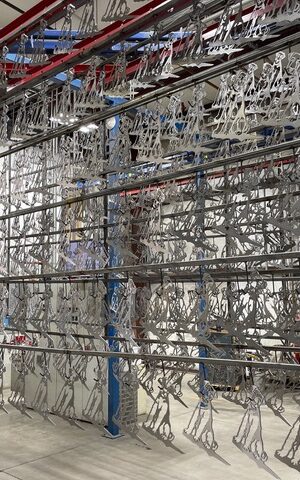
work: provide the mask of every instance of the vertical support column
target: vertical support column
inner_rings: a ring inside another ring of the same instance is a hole
[[[120,385],[113,371],[118,371],[119,358],[108,358],[108,419],[106,429],[107,436],[111,438],[117,438],[121,435],[118,425],[113,421],[119,409],[120,403]],[[112,317],[112,322],[107,326],[106,333],[110,338],[108,342],[111,350],[118,351],[118,343],[114,339],[116,332],[114,325],[114,320]],[[108,155],[109,156],[111,144],[115,141],[119,127],[119,117],[115,117],[115,125],[109,131],[108,137],[109,141]],[[107,298],[109,307],[111,306],[113,295],[119,287],[119,282],[116,282],[108,280],[107,288],[108,292]],[[115,266],[118,262],[119,255],[115,248],[110,245],[108,248],[109,258],[109,267]],[[109,223],[113,223],[115,219],[115,215],[110,207],[112,206],[109,201],[109,197],[105,197],[106,207],[106,215]],[[117,174],[112,175],[108,175],[108,183],[110,186],[114,184]],[[123,98],[114,98],[110,100],[113,105],[116,105],[124,102]],[[108,230],[105,228],[106,236],[108,235]]]
[[[113,371],[118,367],[119,362],[119,358],[109,358],[108,361],[108,420],[106,430],[108,436],[112,438],[116,438],[120,436],[120,431],[119,426],[115,424],[114,419],[118,411],[120,403],[120,386],[118,381]],[[108,296],[109,304],[111,304],[111,300],[115,290],[118,288],[117,282],[109,282],[108,292]],[[112,323],[107,328],[107,336],[113,337],[117,334]],[[118,343],[111,338],[109,341],[109,348],[118,351]]]
[[[206,389],[205,382],[208,378],[208,369],[206,365],[199,363],[199,376],[203,381],[200,385],[200,392],[205,398],[206,394]],[[200,198],[197,195],[197,201],[196,210],[202,209],[203,213],[201,215],[201,225],[198,226],[204,231],[205,222],[204,221],[204,214],[205,200],[204,196]],[[198,191],[200,186],[203,181],[204,173],[199,171],[196,175],[196,187]],[[199,346],[198,352],[200,357],[207,358],[207,349],[203,346]],[[199,309],[200,313],[204,312],[206,308],[206,302],[204,298],[201,298],[199,304]],[[198,283],[199,287],[203,287],[203,267],[199,267],[200,279]],[[201,403],[201,409],[207,405],[205,401]],[[204,257],[201,255],[201,259]]]
[[[10,263],[11,247],[11,218],[8,218],[7,221],[7,256],[6,261],[7,275],[10,276]],[[11,212],[11,193],[12,171],[12,158],[9,152],[8,159],[8,179],[7,177],[8,185],[8,214],[12,213]],[[7,283],[7,310],[5,318],[0,320],[3,320],[4,328],[10,326],[9,303],[9,297],[10,285],[11,284]]]

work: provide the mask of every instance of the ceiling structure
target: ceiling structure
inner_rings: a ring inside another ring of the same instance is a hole
[[[14,0],[0,0],[1,15],[0,18],[0,28],[4,27],[12,21],[20,17],[21,12],[25,12],[40,3],[38,0],[24,0],[20,1]],[[191,6],[193,2],[186,2],[186,9],[180,11],[174,14],[163,23],[163,19],[159,18],[159,25],[161,29],[165,29],[169,31],[182,31],[181,22],[185,18],[190,18],[192,8]],[[209,104],[213,102],[219,86],[220,80],[219,75],[214,78],[206,81],[206,96],[205,103]],[[102,29],[113,22],[103,22],[102,18],[108,3],[98,0],[95,2],[96,8],[96,18],[98,30]],[[84,7],[84,5],[76,10],[72,17],[72,28],[75,32],[78,28]],[[176,74],[188,76],[196,72],[195,68],[185,67],[181,65],[174,68]],[[146,4],[147,0],[141,0],[137,1],[131,0],[127,0],[127,5],[131,12]],[[56,30],[59,32],[63,24],[63,17],[53,23],[49,23],[48,30]],[[219,11],[211,16],[211,22],[209,15],[206,19],[207,24],[216,22],[221,11]],[[185,90],[183,94],[183,101],[188,102],[190,98],[191,91]],[[9,52],[17,52],[18,48],[18,42],[9,45]],[[242,8],[246,8],[254,2],[249,1],[245,1]],[[167,27],[168,23],[179,27],[172,29]],[[259,65],[258,74],[260,71],[263,60],[258,60]],[[206,0],[201,4],[205,5],[210,3]],[[163,85],[166,83],[157,81],[158,85]],[[103,52],[99,50],[98,54],[102,57]],[[150,30],[153,30],[154,25],[150,25]],[[49,55],[54,54],[49,49]],[[112,45],[112,51],[116,48]],[[56,2],[62,4],[67,2]],[[135,51],[133,58],[137,55]],[[59,34],[57,32],[57,40]],[[49,41],[51,45],[54,43]],[[77,41],[74,41],[75,46]]]
[[[127,78],[133,78],[139,68],[141,55],[145,44],[150,43],[147,37],[159,26],[162,41],[161,49],[168,39],[163,33],[175,35],[174,51],[181,40],[183,32],[188,28],[194,1],[181,2],[175,1],[170,2],[171,8],[164,17],[154,9],[164,8],[160,2],[144,2],[127,0],[127,5],[131,12],[135,11],[142,12],[141,16],[128,14],[122,22],[108,22],[104,24],[101,20],[107,4],[99,0],[96,4],[96,14],[99,32],[94,37],[90,35],[84,39],[74,39],[72,51],[57,55],[53,51],[48,53],[48,60],[43,66],[29,66],[24,77],[9,78],[9,87],[0,100],[0,105],[15,103],[17,97],[21,98],[25,90],[34,93],[46,79],[49,86],[58,73],[74,67],[75,76],[81,78],[86,74],[91,57],[97,54],[108,73],[113,67],[116,55],[122,46],[122,41],[126,41],[127,72]],[[187,105],[191,98],[192,88],[177,88],[177,83],[188,84],[191,76],[198,82],[201,77],[206,84],[205,104],[209,106],[215,99],[220,83],[220,74],[226,61],[233,65],[231,72],[239,66],[239,58],[249,54],[258,65],[257,76],[259,76],[263,62],[274,60],[272,42],[283,39],[281,49],[287,51],[287,47],[290,43],[286,35],[293,32],[294,26],[289,30],[286,25],[279,25],[273,39],[266,38],[264,42],[258,39],[227,55],[211,57],[208,65],[217,68],[214,76],[205,74],[205,65],[201,68],[175,61],[173,67],[175,76],[166,78],[155,78],[154,83],[158,89],[164,89],[161,98],[165,98],[173,92],[182,92],[182,99]],[[49,9],[54,3],[60,14],[49,18],[45,32],[52,32],[57,43],[64,20],[63,20],[69,1],[36,2],[30,1],[13,3],[0,0],[3,12],[0,19],[6,24],[6,15],[14,15],[15,19],[20,17],[20,3],[26,11],[35,6],[47,4]],[[205,11],[205,25],[203,37],[208,40],[213,37],[219,25],[220,15],[224,13],[225,1],[211,2],[207,1],[201,3]],[[7,45],[13,56],[17,54],[20,35],[24,30],[29,37],[35,33],[38,23],[30,28],[24,26],[18,27],[18,33],[13,33],[8,42],[6,37],[2,38],[2,46]],[[134,107],[147,103],[151,106],[151,101],[157,99],[157,91],[147,89],[138,92]],[[85,2],[80,0],[73,0],[76,9],[72,17],[72,31],[78,30]],[[242,3],[242,14],[246,17],[250,15],[253,9],[253,2],[246,1]],[[133,42],[132,54],[128,49],[127,44],[137,32],[138,36]],[[266,46],[262,55],[255,55],[255,48],[262,45]],[[231,21],[238,17],[240,4],[237,2]],[[38,20],[45,18],[46,9],[39,12]],[[147,102],[139,100],[146,92]],[[226,64],[225,71],[231,70]],[[26,54],[30,60],[31,52]],[[106,47],[111,49],[109,54]]]

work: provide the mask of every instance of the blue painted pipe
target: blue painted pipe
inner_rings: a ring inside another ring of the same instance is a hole
[[[106,429],[112,437],[118,437],[120,434],[120,429],[114,422],[114,418],[118,411],[120,404],[120,386],[113,369],[118,368],[119,362],[119,358],[108,358],[108,421]],[[118,264],[118,251],[110,245],[109,248],[109,268]],[[108,294],[109,303],[110,305],[114,294],[119,287],[119,282],[109,283]],[[114,142],[117,136],[119,125],[119,116],[116,116],[116,125],[109,133],[111,142]],[[114,324],[114,318],[108,327],[107,332],[110,337],[114,337],[117,333]],[[124,103],[126,100],[122,98],[109,98],[108,101],[113,105]],[[110,223],[115,221],[114,217],[115,215],[113,211],[109,209],[108,216],[108,222]],[[116,179],[116,174],[108,175],[108,184],[113,185]],[[118,344],[113,339],[109,339],[109,346],[118,350]]]
[[[44,45],[46,53],[50,54],[54,51],[58,44],[58,40],[62,34],[62,30],[55,30],[45,29],[45,36]],[[150,38],[153,32],[140,32],[129,37],[127,41],[129,47],[134,47],[136,43]],[[38,32],[34,33],[28,41],[25,46],[25,52],[28,54],[33,52]],[[109,49],[101,51],[101,55],[110,57],[109,56],[116,52],[121,51],[122,47],[122,43],[117,43]],[[78,36],[78,32],[74,29],[71,34],[71,38],[73,39],[75,44],[81,40]],[[17,53],[18,49],[18,42],[10,47],[10,53]],[[181,38],[182,34],[181,32],[173,32],[172,37],[176,39]],[[168,40],[168,36],[162,36],[161,39],[162,42]],[[145,47],[142,47],[137,50],[139,51],[143,51]]]

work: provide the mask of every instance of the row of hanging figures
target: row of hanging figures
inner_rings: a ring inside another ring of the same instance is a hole
[[[237,70],[234,74],[227,73],[221,76],[218,92],[211,108],[207,109],[205,103],[206,91],[203,83],[193,89],[189,104],[186,108],[181,94],[172,95],[167,104],[160,100],[150,107],[138,110],[134,122],[126,116],[121,116],[119,132],[114,146],[111,152],[111,167],[129,166],[131,160],[131,149],[137,149],[137,160],[141,162],[151,160],[157,163],[166,162],[164,156],[182,151],[192,151],[197,154],[213,152],[210,140],[217,139],[222,141],[237,140],[239,145],[249,149],[256,149],[259,141],[266,140],[256,132],[258,126],[270,126],[278,130],[278,140],[284,140],[280,134],[287,127],[293,127],[295,132],[300,126],[300,53],[292,52],[287,55],[280,51],[275,56],[273,63],[265,62],[259,76],[254,75],[258,68],[256,63],[249,64],[246,69]],[[8,133],[10,121],[8,106],[4,105],[1,112],[0,145],[7,145],[12,140],[25,140],[35,133],[49,129],[51,122],[54,126],[58,124],[71,125],[90,112],[105,108],[106,103],[105,96],[122,84],[119,77],[115,79],[114,88],[108,86],[104,70],[99,74],[97,70],[97,59],[93,58],[86,76],[82,81],[81,88],[75,92],[72,87],[73,73],[69,71],[61,90],[57,90],[57,108],[50,117],[45,83],[42,85],[38,96],[33,103],[25,94],[14,120],[10,137]],[[98,141],[99,134],[95,132],[86,136],[84,149],[88,152],[88,146]],[[83,142],[84,134],[74,143]],[[118,163],[121,157],[122,165]]]
[[[243,18],[243,9],[242,0],[240,0],[236,13],[231,1],[228,2],[221,15],[218,26],[212,39],[208,41],[208,46],[204,46],[204,32],[203,15],[206,7],[200,2],[194,3],[190,21],[179,42],[178,51],[183,53],[183,66],[205,66],[210,64],[204,61],[205,57],[225,54],[229,55],[242,49],[244,44],[257,39],[265,40],[273,37],[270,28],[270,24],[280,24],[284,22],[293,22],[299,20],[299,0],[275,0],[271,2],[264,0],[256,0],[253,10],[249,18]],[[54,55],[68,52],[73,48],[75,41],[92,35],[97,32],[97,9],[96,0],[87,0],[82,11],[78,28],[74,34],[74,15],[76,8],[70,3],[66,8],[60,36],[54,51]],[[29,40],[26,34],[21,35],[19,46],[13,68],[9,76],[11,78],[18,78],[26,75],[26,63],[43,65],[48,59],[45,50],[45,31],[48,23],[42,19],[35,41],[31,58],[26,58],[26,46]],[[130,10],[127,4],[127,0],[110,0],[101,21],[108,22],[130,18]],[[163,78],[171,75],[173,50],[171,41],[163,48],[160,60],[164,67],[160,73]],[[5,84],[5,58],[8,51],[4,46],[1,59],[0,83]],[[159,37],[148,51],[155,52],[157,57],[160,47]],[[134,87],[141,87],[138,77]],[[234,21],[230,20],[235,13]],[[145,57],[144,63],[148,62]],[[191,36],[190,32],[195,32]],[[177,59],[181,63],[182,59]]]
[[[268,457],[263,444],[261,412],[261,407],[265,405],[280,419],[291,428],[281,449],[277,449],[276,456],[292,466],[299,469],[299,417],[292,426],[285,416],[283,403],[286,384],[290,382],[292,388],[297,386],[297,378],[293,378],[289,372],[275,370],[263,374],[250,370],[250,378],[243,369],[238,367],[229,368],[208,366],[210,381],[206,380],[207,373],[203,367],[192,379],[189,375],[188,385],[199,398],[183,434],[196,444],[206,449],[211,453],[215,453],[218,447],[212,419],[218,412],[212,403],[218,397],[212,385],[221,383],[226,387],[222,397],[244,408],[245,413],[233,441],[241,450],[246,452],[260,463],[265,463]],[[103,360],[94,365],[95,385],[90,391],[87,385],[87,368],[91,358],[84,358],[58,353],[53,356],[53,366],[63,381],[52,406],[48,395],[52,375],[50,365],[50,354],[43,354],[44,361],[40,363],[42,377],[32,402],[28,402],[25,394],[26,376],[31,373],[38,374],[33,352],[14,352],[12,356],[12,362],[18,373],[17,379],[8,402],[23,414],[29,415],[28,407],[34,408],[45,419],[51,421],[50,413],[54,413],[72,424],[79,426],[75,403],[76,384],[81,383],[88,391],[86,403],[81,413],[84,418],[98,426],[103,426],[105,416],[104,411],[104,398],[106,387],[106,369]],[[179,361],[174,371],[172,364],[163,360],[146,363],[141,369],[134,364],[123,361],[114,368],[114,373],[120,384],[121,397],[126,397],[115,416],[114,421],[124,432],[145,443],[141,438],[141,433],[136,414],[137,390],[140,385],[154,402],[142,427],[150,434],[162,441],[167,446],[177,448],[174,444],[175,437],[171,421],[172,399],[187,407],[183,395],[183,381],[188,371],[188,365]],[[126,340],[125,351],[137,345],[132,337],[132,319],[135,315],[134,300],[137,290],[133,282],[129,281],[127,285],[116,292],[111,307],[114,313],[117,334]],[[83,320],[83,325],[95,340],[82,344],[75,332],[71,319],[67,320],[66,314],[70,317],[71,311],[68,307],[66,312],[60,311],[58,319],[66,318],[66,322],[58,321],[58,330],[66,335],[59,341],[57,348],[97,350],[96,342],[100,341],[101,349],[108,347],[101,332],[110,314],[108,309],[101,314],[101,322],[96,330],[96,323],[91,322],[90,330]],[[38,320],[34,323],[30,320],[34,328],[40,330],[43,338],[32,338],[33,345],[53,347],[55,343],[48,333],[52,321],[56,322],[54,313],[49,307],[51,286],[45,285],[45,296],[37,299],[39,303],[36,307],[41,310],[41,304],[45,302],[47,323]],[[180,333],[178,342],[160,337],[160,343],[151,346],[143,345],[141,353],[178,356],[197,355],[199,347],[193,347],[191,352],[181,345],[185,335]],[[178,292],[178,287],[168,281],[158,288],[157,299],[165,301],[167,292],[174,287]],[[104,284],[90,285],[87,295],[94,294],[100,287],[101,293],[94,298],[102,299],[105,294]],[[15,310],[12,314],[13,323],[18,331],[25,334],[28,326],[15,323],[17,316]],[[61,295],[60,310],[64,301],[69,299],[65,287],[61,289],[66,291]],[[69,289],[75,291],[74,299],[79,304],[77,286],[71,284]],[[139,309],[144,311],[145,295],[141,295]],[[0,368],[2,384],[5,370],[3,361]],[[2,390],[1,408],[6,411]],[[214,293],[210,286],[205,296]],[[24,306],[17,304],[15,309],[24,310]],[[222,350],[213,354],[222,358]],[[208,277],[204,279],[208,286],[211,282]],[[20,286],[18,296],[25,287]],[[3,301],[7,294],[4,287]],[[294,400],[299,403],[297,393]],[[37,294],[40,287],[34,287]],[[95,320],[95,313],[90,312]],[[163,377],[158,373],[163,370]],[[97,318],[99,311],[96,306]],[[90,320],[89,314],[85,317]],[[67,325],[68,321],[71,329]]]
[[[70,2],[64,9],[64,14],[60,34],[53,52],[53,55],[67,53],[71,51],[77,41],[94,35],[98,31],[97,18],[98,14],[97,9],[97,0],[86,0],[81,13],[76,12],[76,7]],[[33,65],[41,65],[47,63],[49,58],[46,52],[46,44],[45,40],[48,24],[46,20],[42,19],[34,39],[30,39],[24,32],[20,37],[17,51],[12,71],[8,75],[9,78],[19,78],[25,76],[28,64]],[[129,10],[126,0],[109,0],[106,11],[101,19],[104,22],[111,22],[116,20],[128,18]],[[0,87],[6,87],[7,81],[5,69],[6,59],[9,49],[5,46],[0,57]],[[31,52],[26,53],[30,42]],[[133,0],[136,2],[145,0]],[[78,15],[80,19],[78,25]]]
[[[275,255],[281,252],[291,253],[297,247],[300,233],[298,218],[299,212],[298,185],[297,180],[300,174],[300,156],[287,166],[277,160],[268,166],[251,164],[240,174],[239,167],[235,168],[227,179],[222,178],[212,184],[203,179],[199,188],[193,178],[183,187],[172,182],[165,184],[164,189],[142,188],[137,195],[120,196],[115,198],[111,209],[114,213],[114,221],[108,230],[107,241],[109,246],[120,253],[118,265],[175,263],[180,262],[187,268],[188,262],[201,258],[221,260],[229,255],[235,257],[250,255],[272,254],[275,258],[267,264],[271,267],[282,268],[287,266],[286,260],[282,261]],[[0,225],[1,237],[0,242],[1,259],[0,268],[3,275],[28,275],[53,272],[57,270],[79,271],[83,269],[104,268],[107,264],[107,253],[103,243],[104,212],[101,196],[66,206],[60,211],[51,208],[44,212],[32,212],[12,218],[9,232],[5,218]],[[0,192],[3,197],[1,202],[5,210],[10,206],[19,210],[41,203],[49,207],[55,196],[47,187],[52,180],[34,169],[37,163],[42,169],[49,150],[45,149],[35,156],[21,154],[15,157],[10,202],[7,201],[7,164],[4,165]],[[67,163],[70,145],[66,145],[66,163],[59,164],[57,171],[63,175],[53,180],[67,186],[69,172]],[[268,202],[261,201],[261,192],[265,185],[274,186],[269,191],[272,197]],[[9,272],[7,268],[7,233],[16,238],[10,250]],[[226,245],[215,240],[215,236],[222,237],[228,236]],[[33,175],[25,176],[30,162]],[[212,201],[212,205],[206,205],[203,212],[203,203]],[[56,234],[57,243],[51,242]],[[76,226],[82,229],[76,234]],[[257,260],[253,256],[253,265]],[[71,193],[68,186],[66,193]],[[164,205],[168,205],[167,213]]]
[[[197,396],[198,400],[183,432],[184,436],[220,459],[216,453],[218,444],[214,428],[215,414],[219,413],[215,406],[217,393],[213,385],[221,383],[225,388],[223,398],[244,408],[244,414],[232,442],[262,466],[269,458],[264,446],[262,424],[261,407],[266,406],[290,428],[282,447],[276,450],[275,456],[293,468],[300,469],[300,436],[300,417],[291,425],[285,416],[283,402],[286,385],[290,382],[292,389],[297,388],[298,378],[285,371],[258,373],[251,369],[249,375],[241,367],[225,367],[202,366],[194,377],[189,376],[187,384]],[[183,393],[184,378],[190,367],[183,362],[177,362],[176,367],[167,361],[145,363],[141,369],[125,361],[116,368],[121,390],[136,392],[139,385],[154,402],[142,426],[146,432],[160,440],[167,446],[180,450],[174,445],[175,435],[172,425],[172,400],[179,402],[182,406],[187,407]],[[152,291],[140,295],[137,306],[142,328],[160,341],[150,346],[148,342],[141,347],[143,353],[154,353],[160,355],[185,356],[199,354],[198,346],[192,347],[191,352],[184,343],[185,333],[178,334],[178,342],[174,341],[174,324],[183,332],[193,332],[187,328],[193,324],[192,319],[185,320],[183,295],[179,286],[168,278],[164,278],[162,284]],[[202,341],[212,348],[211,355],[218,358],[224,358],[224,351],[219,350],[210,343],[208,327],[213,325],[215,320],[206,316],[209,309],[213,315],[218,316],[215,301],[219,295],[218,287],[209,275],[204,274],[203,285],[196,294],[196,309],[193,313],[199,316],[194,333],[199,339],[199,330]],[[127,340],[125,351],[138,346],[132,336],[132,323],[130,318],[136,318],[132,305],[138,291],[133,282],[129,281],[127,285],[115,292],[112,302],[112,307],[116,320],[115,324],[118,334]],[[266,283],[258,276],[251,277],[248,291],[243,293],[249,296],[250,314],[240,321],[242,330],[253,324],[253,311],[258,312],[258,297],[266,287]],[[122,430],[144,444],[137,418],[132,418],[132,410],[128,411],[122,404],[115,420]],[[239,319],[241,311],[237,305],[241,300],[232,291],[230,321],[226,326],[239,340],[247,342],[235,320],[235,314]],[[204,309],[199,310],[200,298],[204,299]],[[295,390],[294,400],[299,405],[299,396]],[[224,316],[224,312],[219,314],[219,319]],[[201,329],[201,325],[206,325],[206,330]],[[235,330],[231,331],[231,321]],[[162,323],[155,322],[158,317]],[[294,313],[292,322],[296,322]],[[173,317],[173,324],[168,322]],[[137,397],[132,393],[131,397]]]
[[[300,416],[291,424],[284,414],[285,410],[283,404],[286,383],[288,380],[293,391],[297,384],[297,379],[286,372],[268,370],[263,375],[254,369],[247,373],[243,367],[225,367],[217,368],[211,365],[200,367],[200,371],[193,376],[187,372],[188,368],[184,362],[153,361],[147,362],[141,368],[135,362],[123,360],[114,365],[113,373],[119,384],[121,397],[119,407],[114,415],[113,420],[123,433],[130,436],[147,448],[151,436],[179,452],[183,453],[182,449],[176,446],[174,427],[172,423],[172,410],[176,401],[181,407],[188,408],[183,395],[183,383],[187,379],[187,384],[198,400],[194,404],[192,413],[183,430],[183,435],[193,443],[224,463],[229,463],[217,453],[219,446],[215,425],[216,419],[221,412],[216,407],[218,396],[217,392],[213,386],[215,373],[225,387],[222,398],[243,408],[244,412],[232,440],[237,447],[269,472],[270,468],[265,465],[268,459],[268,454],[265,448],[263,436],[262,407],[267,407],[288,426],[288,432],[283,444],[279,444],[274,456],[291,467],[300,471]],[[32,410],[38,413],[44,419],[55,425],[55,415],[82,429],[81,418],[92,423],[103,430],[105,423],[105,410],[107,391],[107,368],[104,359],[56,353],[52,355],[48,353],[42,354],[39,364],[36,363],[35,352],[12,351],[11,362],[18,374],[7,402],[22,414],[32,418]],[[137,391],[140,386],[153,402],[141,428],[138,418]],[[3,388],[5,371],[4,350],[0,352],[0,409],[8,414]],[[36,390],[31,400],[26,397],[26,379],[30,374],[38,378]],[[57,348],[78,348],[79,340],[61,339],[58,343]],[[61,379],[54,400],[50,398],[50,390],[56,374]],[[83,386],[85,399],[79,412],[76,400],[79,385]],[[34,345],[54,346],[53,339],[49,336],[42,340],[35,340]],[[90,388],[87,383],[87,368],[93,368],[94,376],[94,385]],[[96,350],[95,341],[86,341],[79,348]],[[172,355],[186,355],[185,348],[175,346]],[[167,354],[165,347],[156,346],[153,353]],[[295,389],[293,397],[296,405],[300,405],[299,395]],[[206,380],[207,371],[210,371],[210,381]],[[145,432],[149,435],[148,439],[141,433]],[[149,353],[149,348],[143,353]]]
[[[146,45],[134,78],[128,83],[126,76],[126,44],[122,45],[120,54],[116,57],[109,89],[107,93],[113,95],[120,95],[124,97],[133,96],[138,90],[151,87],[151,81],[173,77],[177,77],[173,67],[177,64],[187,67],[191,66],[196,67],[211,66],[210,61],[216,57],[224,54],[228,55],[243,49],[243,45],[257,39],[265,40],[272,37],[269,24],[280,24],[284,22],[293,22],[299,18],[299,0],[277,0],[267,5],[264,0],[256,0],[256,4],[249,18],[243,16],[241,0],[233,22],[231,19],[234,12],[232,2],[228,2],[221,15],[218,26],[212,38],[207,38],[203,16],[204,6],[200,3],[195,2],[190,22],[177,38],[172,33],[167,41],[161,42],[162,27],[159,25],[150,38],[150,43]],[[46,63],[48,58],[45,52],[45,31],[47,24],[42,19],[31,57],[26,56],[27,34],[22,34],[12,70],[9,74],[9,78],[17,78],[25,76],[28,64],[34,65]],[[71,3],[66,9],[66,13],[59,40],[53,53],[58,54],[65,53],[71,50],[74,44],[74,36],[72,20],[75,8]],[[76,36],[77,39],[90,36],[97,31],[95,0],[88,0],[85,4]],[[109,21],[123,16],[128,17],[129,11],[125,0],[112,0],[108,6],[109,14],[105,14],[102,20]],[[0,55],[0,88],[6,88],[7,84],[6,64],[8,49],[5,45]],[[114,9],[119,12],[116,16],[111,14]]]
[[[137,310],[139,313],[140,327],[145,335],[158,339],[159,343],[172,346],[173,331],[183,331],[196,341],[200,341],[215,354],[220,355],[222,351],[215,347],[210,339],[210,331],[226,331],[241,343],[249,344],[249,348],[255,349],[260,357],[270,360],[270,351],[258,342],[256,336],[260,329],[265,331],[274,338],[277,336],[287,342],[296,344],[297,338],[295,318],[299,309],[298,291],[270,291],[266,282],[257,274],[253,274],[244,287],[220,288],[207,273],[204,277],[205,287],[186,290],[166,277],[161,284],[151,292],[147,287],[137,288],[133,281],[128,281],[126,288],[119,288],[117,296],[112,298],[111,313],[105,299],[107,291],[103,282],[89,284],[87,288],[78,288],[77,284],[66,284],[59,288],[56,297],[51,285],[46,284],[44,289],[16,284],[8,297],[6,287],[2,290],[0,300],[0,309],[3,318],[10,316],[10,326],[25,335],[29,323],[36,330],[45,335],[55,326],[56,330],[74,340],[76,336],[76,327],[79,325],[95,338],[102,340],[102,332],[106,325],[113,322],[118,336],[126,339],[128,351],[133,351],[136,346],[133,324]],[[199,310],[200,302],[203,309]]]

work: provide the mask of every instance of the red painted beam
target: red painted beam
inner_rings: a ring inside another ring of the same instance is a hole
[[[42,67],[33,67],[28,70],[28,76],[22,79],[16,79],[13,85],[8,88],[8,92],[2,96],[1,103],[27,88],[31,88],[45,80],[54,76],[58,73],[88,59],[95,52],[108,47],[127,38],[137,32],[148,28],[161,20],[181,11],[193,3],[193,0],[152,0],[147,4],[136,10],[131,14],[129,18],[123,21],[117,21],[108,26],[92,37],[83,40],[76,45],[76,50],[62,55],[58,58],[55,56],[51,57],[50,63]]]
[[[140,65],[140,59],[135,59],[128,63],[126,70],[126,76],[128,79],[132,78],[138,69]],[[79,64],[74,67],[74,71],[76,76],[81,76],[86,74],[89,68],[89,64]],[[174,54],[179,54],[185,46],[181,40],[174,42],[173,48]],[[213,23],[203,30],[204,35],[215,30],[219,24],[217,23]],[[242,15],[245,16],[250,15],[255,7],[251,6],[243,10]],[[106,64],[105,71],[108,72],[113,70],[113,65],[110,65],[108,69]],[[106,78],[106,82],[108,85],[113,78]],[[234,20],[237,15],[232,15],[229,20]],[[97,72],[100,73],[102,69],[98,67]],[[156,55],[156,51],[153,55],[153,59]]]
[[[126,77],[130,79],[134,76],[140,65],[140,59],[138,58],[128,63],[126,71]],[[75,76],[82,76],[86,75],[90,66],[89,64],[79,64],[74,66],[74,70]],[[173,46],[174,53],[178,54],[184,47],[183,41],[177,40]],[[214,23],[204,29],[203,33],[204,35],[214,30],[218,27],[218,23]],[[114,64],[105,64],[104,67],[106,74],[111,74],[114,69]],[[253,10],[253,6],[243,9],[243,16],[250,14]],[[13,67],[13,63],[6,63],[6,71],[8,75],[11,71]],[[64,58],[64,54],[60,54],[55,56],[56,60]],[[32,67],[31,68],[30,64],[24,66],[26,70],[30,70],[28,73],[29,75]],[[110,77],[106,77],[106,83],[109,84],[113,78]],[[83,44],[80,42],[74,46],[74,50],[76,50],[78,45]],[[100,68],[97,68],[98,75],[102,70],[101,66]],[[233,21],[235,18],[235,14],[229,18]],[[14,84],[17,80],[11,80],[10,84]],[[156,57],[156,53],[153,53],[153,58]]]
[[[128,63],[126,70],[126,78],[133,78],[140,65],[140,59],[135,59]],[[89,66],[88,64],[79,64],[74,67],[74,71],[76,76],[84,75],[87,73]],[[181,40],[177,40],[173,45],[174,54],[178,54],[185,48],[185,44]],[[203,30],[204,35],[214,31],[218,27],[218,23],[213,23]],[[242,13],[243,17],[248,15],[252,13],[254,7],[251,6],[245,9],[244,9]],[[105,68],[106,73],[113,72],[113,65],[106,65]],[[110,84],[113,79],[111,75],[110,77],[106,77],[105,82],[106,84]],[[237,15],[232,15],[229,20],[234,20]],[[155,51],[152,55],[153,60],[156,56],[156,52]],[[102,69],[98,67],[97,72],[100,73]],[[163,48],[159,51],[162,52]]]
[[[87,74],[88,69],[89,65],[83,64],[79,64],[74,67],[75,76],[83,76]],[[15,63],[11,62],[6,62],[5,67],[6,74],[8,75],[12,72],[15,67]],[[114,69],[114,65],[112,64],[105,64],[103,68],[105,69],[106,75],[110,75],[111,74],[113,69]],[[27,71],[29,71],[32,67],[31,63],[26,63],[23,68],[26,70],[26,74],[27,76]],[[38,67],[40,68],[45,65],[43,64],[42,64]],[[96,69],[98,70],[98,74],[100,73],[100,69]]]
[[[123,22],[119,21],[107,27],[96,35],[91,39],[86,39],[78,43],[74,47],[74,52],[67,54],[56,55],[44,66],[32,66],[28,65],[27,69],[28,71],[28,75],[22,79],[10,79],[10,85],[15,86],[23,84],[24,85],[30,80],[29,75],[41,73],[47,66],[51,67],[54,62],[60,64],[65,61],[67,56],[70,56],[78,51],[84,50],[85,46],[90,44],[91,41],[95,41],[103,36],[107,31],[111,30],[113,31],[118,25],[127,25],[128,21]],[[131,18],[138,17],[148,11],[151,11],[151,8],[155,8],[154,4],[157,5],[167,3],[171,0],[159,1],[155,0],[144,6],[132,13]],[[128,79],[132,78],[134,76],[140,65],[140,59],[136,59],[128,63],[126,71],[126,75]],[[75,75],[78,76],[85,75],[89,67],[89,64],[78,64],[74,66]],[[113,65],[107,63],[104,68],[107,76],[105,83],[108,84],[112,81]],[[185,45],[179,40],[174,43],[174,53],[178,54]],[[218,23],[213,23],[204,30],[204,35],[214,31],[218,27]],[[252,13],[254,7],[251,6],[243,10],[242,15],[246,16]],[[9,74],[11,67],[8,63],[7,70]],[[231,20],[235,20],[236,14],[230,17]],[[188,5],[188,2],[183,2],[185,9]],[[97,69],[100,73],[101,68]],[[155,52],[152,57],[156,56]]]
[[[70,2],[70,0],[43,0],[22,14],[0,30],[0,49],[5,45],[9,45],[16,42],[22,33],[28,34],[38,30],[40,23],[42,19],[46,21],[49,26],[63,17],[65,13],[64,9]],[[73,0],[72,3],[76,9],[84,4],[87,0]]]

